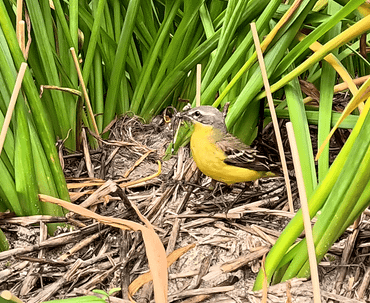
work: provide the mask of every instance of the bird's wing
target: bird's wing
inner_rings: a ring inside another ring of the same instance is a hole
[[[225,153],[226,157],[223,161],[227,164],[235,166],[254,170],[259,171],[270,171],[271,169],[270,165],[268,165],[268,161],[267,157],[258,154],[257,150],[251,148],[247,146],[243,143],[237,138],[228,133],[216,142],[217,146],[222,149]]]

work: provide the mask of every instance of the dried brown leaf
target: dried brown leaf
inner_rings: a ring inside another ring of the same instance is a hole
[[[154,231],[153,226],[146,227],[134,222],[127,220],[116,218],[102,216],[84,208],[66,201],[49,196],[40,194],[39,197],[40,201],[57,204],[69,210],[89,218],[92,218],[102,223],[122,229],[127,230],[141,231],[145,243],[149,266],[153,275],[153,280],[155,299],[156,302],[167,302],[168,281],[165,250],[158,236]],[[140,214],[140,218],[144,220],[146,225],[149,222]]]
[[[152,278],[151,271],[140,276],[131,283],[129,287],[129,293],[131,296],[135,294],[138,290],[142,286],[152,280]],[[171,266],[172,264],[184,254],[195,246],[195,244],[190,244],[190,245],[180,248],[171,253],[167,258],[167,267]]]

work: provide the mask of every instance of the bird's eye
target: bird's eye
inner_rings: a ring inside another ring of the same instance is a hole
[[[197,117],[201,116],[201,113],[199,111],[195,111],[194,114],[195,117]]]

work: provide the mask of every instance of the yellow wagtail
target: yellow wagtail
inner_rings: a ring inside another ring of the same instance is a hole
[[[279,171],[277,165],[270,166],[265,163],[267,158],[257,154],[257,150],[247,146],[228,132],[224,120],[223,114],[217,109],[211,106],[200,106],[177,114],[180,118],[191,121],[194,125],[194,130],[191,137],[190,144],[191,149],[194,160],[200,170],[206,175],[217,181],[223,182],[229,185],[235,183],[253,181],[260,178],[273,177],[277,175],[273,170]]]

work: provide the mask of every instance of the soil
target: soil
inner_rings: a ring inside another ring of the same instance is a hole
[[[188,147],[181,147],[177,154],[162,162],[169,144],[173,140],[175,127],[160,116],[147,125],[141,123],[139,118],[125,116],[112,125],[110,137],[96,151],[90,151],[91,163],[85,153],[68,154],[64,152],[64,168],[73,203],[80,204],[85,201],[107,181],[112,180],[123,187],[129,203],[113,192],[97,198],[89,208],[102,216],[117,217],[142,223],[129,204],[135,204],[140,212],[150,220],[168,253],[191,244],[196,244],[169,267],[169,302],[261,302],[262,292],[252,292],[253,285],[264,255],[276,240],[292,216],[288,208],[284,179],[280,177],[260,180],[246,185],[238,184],[230,187],[220,184],[215,186],[209,178],[199,173],[192,162]],[[72,237],[52,245],[39,247],[40,239],[40,221],[47,223],[56,221],[46,217],[33,221],[27,219],[9,218],[1,220],[1,227],[10,242],[12,254],[2,261],[0,270],[0,290],[9,290],[25,302],[34,302],[86,295],[97,289],[107,291],[118,286],[123,289],[110,297],[111,302],[128,302],[127,287],[135,279],[149,270],[142,237],[139,232],[123,231],[109,226],[96,224],[93,220],[74,214],[67,215],[68,226],[58,228],[56,235]],[[322,302],[361,302],[370,301],[370,293],[366,287],[359,298],[359,290],[363,286],[364,276],[369,275],[369,259],[368,246],[370,231],[367,212],[362,219],[361,228],[354,230],[350,228],[334,245],[319,266],[319,274]],[[269,287],[268,302],[314,302],[311,280],[295,279],[291,281]],[[272,128],[269,124],[262,134],[263,140],[256,147],[268,153],[272,161],[278,162],[278,156]],[[295,211],[299,209],[298,196],[290,154],[285,132],[282,126],[284,142],[291,178]],[[348,135],[349,131],[340,129],[332,141],[331,156],[333,160]],[[153,288],[148,282],[133,297],[138,302],[150,302],[153,298]],[[348,261],[342,259],[344,247],[352,242],[353,248]],[[151,178],[158,170],[158,160],[162,165],[161,175]],[[316,142],[316,126],[311,126],[313,142]],[[83,261],[75,271],[71,269],[79,260]],[[94,174],[94,178],[89,177],[87,165]],[[225,264],[230,265],[230,270],[223,272]],[[34,251],[25,251],[32,246]]]

